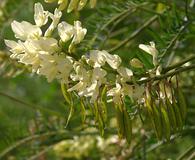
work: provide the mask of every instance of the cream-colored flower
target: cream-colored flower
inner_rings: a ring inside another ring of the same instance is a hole
[[[103,66],[104,64],[105,66],[106,59],[105,55],[101,52],[103,51],[96,50],[92,50],[91,52],[90,50],[90,56],[89,61],[86,62],[90,64],[94,67],[94,68]]]
[[[58,52],[60,49],[58,45],[58,41],[57,40],[53,38],[41,37],[40,39],[36,40],[30,40],[26,41],[30,43],[27,44],[30,44],[35,50],[35,52],[44,51],[50,53],[50,54]]]
[[[52,20],[52,22],[49,27],[46,31],[44,36],[48,37],[51,36],[51,35],[56,27],[57,27],[58,24],[62,15],[62,12],[60,10],[56,9],[55,8],[54,14],[52,14],[50,13],[49,15]]]
[[[105,77],[107,73],[106,71],[98,67],[93,69],[92,71],[87,71],[79,65],[75,67],[76,75],[72,75],[71,78],[74,80],[79,81],[77,84],[68,90],[69,91],[77,90],[79,96],[91,97],[91,102],[94,103],[97,99],[99,95],[99,89],[102,84],[106,82],[106,78]]]
[[[36,25],[40,27],[46,24],[48,21],[49,12],[48,11],[44,11],[43,6],[42,7],[41,3],[35,3],[34,10],[34,18]]]
[[[96,50],[92,50],[91,52],[90,50],[90,54],[89,63],[93,62],[91,63],[93,63],[93,67],[99,67],[104,65],[106,61],[110,66],[111,68],[116,69],[120,66],[121,62],[121,60],[119,56],[117,55],[112,55],[107,52],[103,50],[103,51]]]
[[[75,62],[73,66],[73,67],[75,71],[75,73],[71,74],[70,77],[73,81],[79,81],[78,83],[69,89],[67,90],[70,92],[76,90],[80,96],[81,96],[84,91],[90,83],[91,73],[91,71],[87,71],[79,62]]]
[[[40,54],[42,55],[40,55],[41,60],[40,69],[38,70],[38,74],[43,75],[47,78],[48,82],[50,82],[56,78],[65,83],[68,83],[68,78],[72,69],[72,61],[69,57],[65,57],[61,55]]]
[[[79,44],[84,38],[87,32],[87,29],[83,28],[82,29],[81,22],[79,21],[75,21],[74,24],[74,29],[75,31],[74,36],[72,42],[74,44]]]
[[[110,66],[111,68],[116,69],[119,67],[122,61],[120,57],[119,56],[114,54],[115,55],[112,55],[105,51],[102,51],[105,56],[106,60],[106,61]]]
[[[118,68],[117,71],[123,79],[125,81],[130,80],[133,75],[133,74],[132,70],[128,69],[129,68],[123,67],[122,66]]]
[[[38,69],[40,64],[40,59],[38,54],[25,52],[24,54],[21,54],[16,57],[18,58],[20,63],[22,63],[26,65],[31,65],[33,73],[34,71],[35,73]]]
[[[63,42],[66,42],[72,38],[74,34],[74,27],[71,25],[65,22],[62,22],[58,24],[58,33],[60,37]]]
[[[158,56],[158,51],[155,46],[155,43],[154,42],[150,42],[150,45],[141,44],[140,43],[139,48],[153,56],[153,63],[156,67],[158,64],[158,58],[157,60]]]
[[[21,39],[21,40],[25,40],[29,38],[34,39],[38,39],[42,34],[42,33],[41,29],[37,26],[25,21],[20,22],[22,23],[15,21],[14,20],[11,24],[12,29],[15,34],[15,37]]]
[[[112,98],[112,100],[110,101],[112,101],[116,104],[120,104],[123,102],[121,101],[123,96],[124,96],[122,89],[122,86],[118,83],[116,83],[116,87],[114,88],[113,88],[107,92],[107,96],[111,96]]]
[[[21,41],[18,41],[18,43],[14,41],[10,40],[5,40],[5,44],[9,47],[11,52],[13,53],[10,57],[15,59],[16,57],[17,59],[18,54],[20,54],[24,52],[24,47]]]
[[[108,74],[107,73],[104,69],[98,67],[93,69],[93,73],[91,78],[91,82],[92,82],[90,86],[87,89],[86,87],[86,92],[84,92],[84,96],[89,97],[91,97],[91,100],[90,101],[94,103],[96,100],[97,102],[97,99],[99,95],[99,89],[103,83],[104,84],[106,82],[106,78],[104,77]]]

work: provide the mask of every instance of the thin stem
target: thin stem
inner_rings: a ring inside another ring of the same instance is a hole
[[[162,60],[162,58],[166,56],[166,55],[169,51],[174,45],[176,42],[180,37],[182,33],[183,33],[190,23],[191,22],[187,22],[185,25],[181,26],[178,32],[173,38],[169,44],[166,48],[165,50],[160,57],[160,60]]]
[[[183,159],[190,153],[195,149],[195,146],[194,145],[190,147],[183,153],[176,159],[178,160],[182,160]]]
[[[195,68],[195,64],[185,67],[182,67],[174,71],[167,73],[163,75],[153,77],[138,81],[137,80],[137,84],[143,84],[151,81],[155,81],[165,79],[165,78],[173,76],[182,72],[190,70]],[[130,84],[132,84],[131,81]]]
[[[135,31],[128,37],[125,39],[120,43],[114,47],[107,51],[109,52],[113,52],[119,49],[127,43],[133,39],[139,34],[147,27],[152,23],[158,18],[158,15],[156,15],[152,17],[148,20],[139,28]]]
[[[45,148],[36,154],[28,158],[28,160],[35,160],[40,159],[41,155],[42,156],[51,150],[57,143],[54,144],[46,147]],[[59,142],[58,141],[58,143],[59,143]]]
[[[165,73],[173,69],[177,68],[190,61],[193,61],[195,59],[195,55],[193,55],[189,57],[173,65],[168,66],[168,67],[163,69],[162,73]]]
[[[64,117],[64,115],[58,112],[56,112],[47,108],[39,106],[32,104],[29,103],[14,97],[5,93],[1,92],[0,91],[0,95],[9,99],[16,102],[24,105],[36,110],[37,109],[46,113],[51,114],[49,115],[54,115],[62,117]]]

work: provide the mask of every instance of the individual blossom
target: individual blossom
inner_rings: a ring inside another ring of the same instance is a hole
[[[127,81],[132,79],[130,78],[134,75],[133,74],[132,70],[131,70],[128,68],[121,66],[117,69],[117,71],[121,77],[122,82],[123,81]]]
[[[111,96],[113,98],[107,102],[110,102],[112,101],[116,104],[122,104],[122,98],[124,95],[122,88],[122,86],[118,83],[116,83],[116,87],[111,89],[107,92],[107,96]]]
[[[44,36],[48,37],[51,36],[51,35],[56,27],[57,27],[58,24],[62,15],[62,12],[57,9],[55,9],[54,14],[51,14],[50,12],[50,17],[52,20],[52,22],[49,27],[46,31]]]
[[[104,65],[105,65],[106,61],[107,62],[109,66],[113,69],[117,69],[120,66],[121,62],[121,58],[117,55],[112,55],[107,52],[103,50],[103,51],[96,50],[92,50],[91,52],[90,50],[90,54],[88,63],[92,64],[94,68],[95,67],[100,67]]]
[[[87,32],[87,29],[83,28],[82,29],[81,22],[79,21],[75,21],[73,26],[65,22],[60,22],[62,23],[58,24],[58,33],[60,37],[62,42],[64,43],[70,40],[71,38],[72,40],[72,41],[69,46],[69,52],[71,52],[73,47],[77,44],[79,44],[84,38]]]
[[[70,92],[75,90],[77,91],[79,96],[81,96],[84,91],[90,83],[91,73],[91,71],[87,71],[83,66],[81,63],[76,61],[73,66],[74,70],[75,73],[72,73],[70,76],[71,79],[76,82],[76,81],[80,81],[78,83],[69,89],[67,90]]]
[[[24,47],[21,41],[20,40],[17,42],[10,40],[5,40],[6,47],[7,45],[10,49],[10,50],[12,53],[10,57],[14,59],[16,59],[18,55],[24,52]]]
[[[38,71],[38,74],[46,76],[46,77],[48,80],[48,82],[50,82],[55,79],[55,78],[60,80],[60,81],[64,83],[68,83],[69,82],[68,80],[70,73],[72,69],[72,64],[73,62],[71,58],[67,56],[66,57],[62,55],[56,55],[46,54],[42,54],[40,57],[42,62]]]
[[[34,7],[35,8],[34,11],[35,9],[34,18],[36,25],[40,27],[46,24],[48,21],[49,12],[48,11],[44,11],[43,7],[40,3],[36,3]]]
[[[99,89],[103,83],[104,84],[106,82],[106,78],[105,77],[107,74],[107,72],[103,69],[99,67],[93,68],[95,69],[89,70],[87,71],[82,65],[77,62],[76,61],[74,65],[75,73],[70,76],[73,81],[79,81],[78,83],[69,89],[68,90],[69,92],[75,90],[77,91],[79,96],[91,97],[91,102],[94,103],[97,99],[99,95]]]
[[[20,22],[22,23],[15,21],[14,20],[11,24],[12,29],[15,34],[15,37],[19,39],[24,41],[28,39],[28,38],[33,39],[37,39],[42,36],[42,32],[40,28],[37,26],[25,21]]]
[[[150,42],[150,45],[140,44],[139,47],[141,49],[149,54],[153,56],[153,62],[154,66],[157,66],[158,64],[158,51],[155,46],[155,43],[154,42]]]

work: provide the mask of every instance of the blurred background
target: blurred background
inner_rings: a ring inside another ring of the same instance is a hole
[[[147,123],[143,125],[139,119],[133,120],[133,136],[131,145],[128,145],[124,140],[120,140],[117,135],[116,124],[116,120],[113,112],[112,105],[108,105],[108,112],[109,118],[103,138],[96,128],[92,116],[87,112],[86,122],[82,123],[81,108],[78,99],[75,108],[75,112],[67,128],[65,126],[69,110],[69,106],[65,103],[60,89],[60,85],[56,80],[49,84],[45,78],[30,73],[28,68],[9,58],[9,53],[4,43],[4,39],[15,39],[10,26],[11,22],[14,20],[20,21],[25,20],[33,23],[33,8],[34,4],[38,0],[1,0],[0,3],[0,159],[5,160],[61,160],[65,159],[72,160],[76,159],[87,160],[97,159],[108,160],[124,160],[128,159],[137,160],[165,160],[186,159],[190,160],[195,159],[195,72],[194,70],[180,74],[179,80],[186,97],[188,105],[188,113],[185,127],[181,134],[174,137],[171,141],[166,143],[162,141],[158,142]],[[85,54],[88,48],[92,48],[105,49],[121,56],[126,66],[128,65],[130,59],[136,57],[143,61],[147,68],[151,68],[152,62],[151,57],[147,55],[141,55],[137,45],[151,41],[155,41],[160,52],[162,52],[178,33],[180,28],[185,22],[185,17],[189,16],[191,23],[185,31],[181,35],[170,52],[171,53],[165,61],[170,60],[170,63],[177,62],[191,55],[195,54],[195,15],[194,0],[184,0],[161,1],[151,0],[147,2],[143,1],[118,0],[98,0],[97,4],[95,9],[91,9],[87,6],[80,12],[74,12],[67,14],[64,9],[62,19],[72,24],[74,20],[80,19],[84,27],[88,29],[88,33],[86,39],[80,47],[79,55]],[[57,5],[55,4],[47,4],[42,1],[38,1],[42,3],[45,9],[53,12]],[[137,34],[136,31],[146,23],[151,17],[155,18],[157,16],[156,20],[148,25]],[[122,47],[114,48],[127,38],[130,39]],[[123,18],[117,19],[123,12]],[[125,12],[128,10],[132,12]]]

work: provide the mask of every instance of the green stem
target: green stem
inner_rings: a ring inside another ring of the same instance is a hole
[[[165,78],[173,76],[182,72],[190,70],[195,68],[195,64],[185,67],[182,67],[176,70],[162,75],[149,78],[143,80],[137,81],[137,84],[143,84],[151,81],[155,81],[165,79]],[[128,83],[131,84],[132,84],[132,82]]]
[[[168,66],[168,67],[163,69],[162,73],[165,73],[173,69],[177,68],[190,61],[193,61],[195,59],[195,55],[193,55],[189,57],[173,65]]]
[[[162,53],[160,57],[160,62],[162,59],[162,58],[166,56],[166,55],[174,45],[176,42],[180,37],[182,33],[183,33],[190,23],[191,22],[187,22],[185,25],[181,26],[178,32],[173,38],[169,44],[166,48],[164,52]]]
[[[195,149],[195,146],[194,145],[189,148],[176,159],[178,160],[182,160]]]
[[[47,108],[43,107],[28,103],[29,102],[26,102],[14,97],[2,92],[0,92],[0,95],[4,97],[9,98],[11,100],[24,105],[29,107],[35,110],[39,110],[46,113],[51,115],[55,115],[59,117],[64,117],[64,115],[58,112],[53,111]]]

